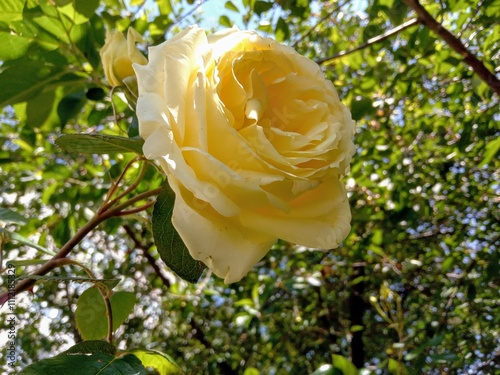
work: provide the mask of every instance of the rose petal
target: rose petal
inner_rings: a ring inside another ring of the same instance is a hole
[[[336,179],[332,179],[311,190],[306,192],[291,202],[291,210],[287,213],[275,209],[251,210],[246,210],[241,213],[240,218],[243,226],[269,234],[274,234],[281,239],[294,243],[312,248],[328,249],[337,247],[350,231],[350,225],[351,215],[348,201],[343,185]]]
[[[191,255],[195,259],[203,262],[218,276],[224,279],[226,284],[238,281],[246,275],[252,267],[264,257],[276,240],[276,237],[251,230],[242,226],[236,221],[228,222],[227,218],[220,216],[208,207],[202,211],[203,215],[191,208],[192,204],[187,204],[185,200],[190,198],[190,193],[180,187],[173,179],[169,179],[170,185],[176,193],[175,205],[173,210],[172,223],[185,243]],[[197,235],[192,235],[194,230]]]

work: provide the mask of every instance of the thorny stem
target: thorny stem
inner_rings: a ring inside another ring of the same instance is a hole
[[[68,264],[67,260],[63,260],[82,239],[100,224],[111,217],[117,216],[126,208],[137,202],[159,194],[162,190],[162,188],[158,188],[147,192],[139,194],[120,204],[102,211],[98,211],[95,216],[88,221],[84,226],[82,226],[72,238],[62,246],[58,253],[33,273],[32,275],[37,276],[44,275],[62,264]],[[19,282],[16,286],[14,292],[17,294],[30,288],[35,284],[36,280],[27,278]],[[0,304],[8,300],[8,293],[5,292],[0,295]],[[150,206],[144,205],[145,209]]]

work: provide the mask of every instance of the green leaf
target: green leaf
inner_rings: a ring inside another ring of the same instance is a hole
[[[44,247],[39,245],[19,234],[14,232],[9,231],[4,228],[0,228],[0,233],[5,233],[7,237],[8,237],[12,240],[14,240],[24,245],[31,247],[44,253],[48,255],[54,256],[55,254],[54,252]]]
[[[127,374],[142,375],[147,375],[146,371],[144,367],[136,356],[129,354],[122,356],[117,356],[115,347],[112,345],[103,341],[85,341],[74,346],[68,350],[54,357],[42,360],[31,365],[19,372],[20,375],[52,375],[61,374],[84,375],[123,375]]]
[[[85,94],[86,98],[93,101],[99,101],[103,100],[106,96],[106,94],[104,90],[102,88],[98,87],[92,87],[94,88],[89,88]]]
[[[161,258],[172,271],[185,280],[189,282],[196,283],[199,279],[205,267],[203,263],[193,259],[181,238],[175,229],[171,221],[175,197],[173,191],[167,186],[159,195],[155,204],[152,216],[152,228],[154,240]]]
[[[0,60],[9,60],[18,58],[25,54],[31,44],[31,40],[27,38],[17,35],[11,33],[7,31],[0,31]]]
[[[129,138],[139,137],[139,126],[138,119],[136,114],[133,115],[132,120],[128,129],[128,134]]]
[[[9,223],[26,224],[26,220],[23,216],[16,212],[2,207],[0,207],[0,222]]]
[[[76,325],[82,337],[86,340],[91,340],[104,338],[108,332],[108,321],[106,315],[106,308],[104,300],[98,288],[93,287],[84,291],[79,298],[77,304],[77,308],[75,314]],[[112,294],[110,301],[113,319],[113,331],[117,329],[127,318],[132,311],[135,301],[135,297],[133,293],[129,292],[120,291]]]
[[[59,103],[57,107],[57,113],[60,119],[61,127],[64,127],[68,121],[77,115],[83,107],[86,101],[85,97],[83,92],[76,92],[78,93],[71,94],[63,98]]]
[[[497,137],[497,138],[489,142],[486,146],[486,150],[483,155],[483,159],[479,165],[479,167],[490,163],[500,150],[500,137]]]
[[[226,1],[225,6],[225,8],[235,12],[239,12],[238,8],[230,1]]]
[[[133,139],[117,136],[97,134],[69,134],[58,137],[55,142],[60,147],[71,152],[99,154],[123,153],[134,152],[138,154],[142,154],[142,148],[144,141],[138,138]]]
[[[253,10],[256,14],[260,16],[262,13],[272,8],[273,4],[272,2],[262,1],[256,1],[253,7]]]
[[[19,21],[23,19],[23,15],[22,13],[26,0],[2,0],[0,3],[0,21],[5,21],[10,22],[15,21]]]
[[[142,363],[145,368],[151,368],[155,370],[158,374],[164,375],[179,374],[183,374],[183,370],[179,367],[171,357],[164,353],[158,351],[148,350],[135,350],[128,353],[136,356]]]
[[[275,31],[276,39],[280,42],[287,41],[290,37],[290,31],[287,23],[284,19],[280,17],[276,25]]]
[[[404,364],[393,359],[389,359],[388,366],[388,370],[390,374],[399,375],[407,375],[409,374],[408,370]]]
[[[355,365],[347,359],[340,355],[334,355],[336,354],[332,355],[333,363],[334,368],[335,368],[341,371],[343,375],[357,375],[359,372]]]
[[[223,15],[219,17],[219,24],[228,28],[230,28],[232,27],[232,23],[228,16],[224,15]]]
[[[99,0],[72,0],[70,1],[66,1],[59,7],[59,11],[63,14],[67,16],[75,25],[81,24],[87,22],[94,14],[96,10],[99,5]]]
[[[373,108],[371,99],[364,97],[357,97],[351,104],[351,111],[353,120],[357,121],[370,114],[374,112],[374,108]]]
[[[28,100],[36,96],[43,89],[47,90],[53,86],[70,86],[74,87],[79,81],[86,81],[75,75],[67,73],[66,68],[49,63],[30,61],[25,61],[11,60],[6,68],[0,72],[0,80],[2,83],[2,90],[0,90],[0,108],[7,106],[5,105],[20,103]]]
[[[135,304],[135,294],[131,292],[123,291],[118,291],[113,293],[110,299],[112,311],[113,319],[113,328],[114,332],[117,329],[125,322],[132,311]]]

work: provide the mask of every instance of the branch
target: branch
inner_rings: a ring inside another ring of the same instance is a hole
[[[347,0],[342,3],[330,11],[323,17],[313,26],[297,40],[291,45],[295,48],[296,46],[313,32],[324,22],[329,18],[342,7],[347,3],[350,1],[348,0]]]
[[[335,60],[366,48],[372,45],[383,41],[399,33],[404,30],[417,24],[421,21],[416,18],[414,18],[380,35],[370,39],[365,43],[353,49],[340,52],[336,55],[319,60],[316,62],[320,65],[324,64],[327,65]]]
[[[135,247],[142,250],[144,256],[147,260],[155,272],[157,276],[161,279],[164,285],[168,288],[170,288],[171,284],[169,280],[162,274],[161,270],[153,256],[148,252],[150,246],[144,244],[138,239],[133,230],[129,225],[125,224],[123,227],[125,231],[130,238],[134,243]]]
[[[419,2],[418,0],[403,0],[406,4],[416,12],[418,16],[418,20],[435,33],[451,47],[456,52],[463,56],[463,61],[470,66],[477,75],[496,93],[500,96],[500,81],[473,53],[469,51],[463,43],[449,31],[445,28],[437,21],[433,17]]]
[[[126,208],[137,202],[155,195],[157,195],[161,192],[163,188],[159,188],[143,193],[137,195],[121,204],[118,205],[103,212],[99,212],[82,227],[78,231],[60,250],[55,256],[33,273],[33,275],[44,275],[60,265],[63,260],[72,250],[77,244],[85,238],[87,234],[97,227],[101,223],[110,218],[118,215]],[[27,278],[21,281],[16,285],[15,290],[16,294],[29,289],[35,284],[36,280]],[[8,292],[0,294],[0,305],[8,300]]]

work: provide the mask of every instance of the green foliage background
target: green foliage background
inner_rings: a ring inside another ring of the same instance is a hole
[[[119,93],[109,94],[98,54],[104,42],[105,29],[133,27],[146,37],[144,47],[160,43],[193,22],[217,30],[235,25],[257,29],[321,63],[357,122],[355,142],[358,148],[346,181],[353,213],[352,232],[341,248],[327,252],[312,252],[280,242],[243,281],[228,286],[205,272],[199,284],[191,285],[175,277],[158,258],[149,223],[151,212],[107,220],[75,249],[71,255],[103,278],[123,278],[117,289],[133,292],[137,298],[133,313],[118,331],[115,341],[119,349],[146,348],[166,352],[189,374],[258,374],[310,374],[337,354],[374,373],[456,374],[463,373],[493,374],[500,359],[499,298],[500,161],[499,97],[464,64],[461,57],[424,25],[416,24],[375,43],[373,39],[416,17],[403,2],[395,0],[339,1],[263,1],[105,0],[5,0],[0,3],[0,172],[0,208],[15,211],[25,218],[1,216],[2,270],[8,261],[17,261],[17,274],[27,274],[35,268],[33,260],[48,259],[46,252],[55,252],[92,216],[113,182],[133,157],[129,154],[100,155],[67,153],[53,143],[60,134],[84,132],[133,137],[132,114]],[[81,340],[75,324],[75,303],[89,283],[39,281],[33,294],[24,293],[16,299],[19,325],[17,334],[18,370],[32,362],[58,353]],[[492,72],[500,69],[500,1],[496,0],[421,1],[425,8],[468,47]],[[144,192],[163,185],[163,177],[150,167],[135,192]],[[79,276],[79,269],[64,267],[50,273],[57,276]],[[39,246],[28,245],[6,233],[16,233]],[[130,169],[125,178],[132,180],[138,171]],[[115,121],[112,102],[118,115]]]

